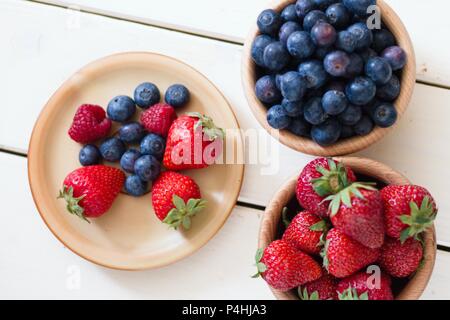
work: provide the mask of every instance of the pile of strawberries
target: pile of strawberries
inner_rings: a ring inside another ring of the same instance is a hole
[[[423,232],[432,226],[437,213],[435,201],[429,192],[423,187],[411,185],[389,185],[378,191],[375,183],[357,182],[354,172],[349,168],[331,159],[319,158],[308,164],[301,173],[296,188],[296,197],[304,211],[300,212],[288,225],[281,239],[273,242],[265,249],[259,249],[256,255],[257,276],[262,276],[271,287],[283,291],[298,289],[299,298],[306,300],[393,300],[394,296],[392,288],[394,279],[411,277],[420,267],[424,255],[423,240]]]

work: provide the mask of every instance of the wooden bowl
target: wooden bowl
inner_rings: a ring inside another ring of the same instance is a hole
[[[242,77],[243,85],[247,100],[254,115],[262,126],[273,136],[278,139],[287,146],[293,149],[307,154],[319,156],[333,156],[350,154],[366,148],[379,140],[396,126],[385,129],[377,127],[367,136],[355,137],[340,141],[333,145],[328,147],[322,147],[309,138],[299,137],[286,130],[276,130],[269,126],[266,119],[267,107],[259,101],[255,93],[255,84],[257,80],[257,66],[253,61],[251,55],[251,48],[253,41],[260,33],[255,23],[246,40],[244,50],[242,61]],[[381,11],[382,19],[385,24],[395,36],[399,45],[405,50],[408,57],[407,64],[402,72],[401,79],[401,93],[395,103],[399,115],[397,124],[407,108],[411,98],[414,89],[416,78],[416,65],[414,49],[408,33],[402,22],[395,12],[382,0],[378,0],[378,5]],[[285,7],[290,4],[296,2],[293,0],[283,0],[273,2],[268,7],[280,12]]]
[[[295,187],[298,179],[298,175],[296,175],[285,183],[275,195],[267,207],[262,219],[259,236],[259,248],[266,248],[270,243],[276,239],[279,229],[281,213],[283,208],[295,197]],[[425,233],[424,264],[396,296],[396,300],[418,300],[423,293],[430,279],[434,266],[437,252],[435,228],[434,226]],[[376,180],[387,184],[400,185],[410,184],[409,180],[399,173],[384,164],[369,159],[353,157],[333,158],[340,161],[354,170],[354,173],[374,178]],[[292,291],[284,292],[271,288],[272,291],[276,298],[282,300],[299,300],[298,296]]]

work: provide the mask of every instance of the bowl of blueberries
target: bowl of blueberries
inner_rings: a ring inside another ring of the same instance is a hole
[[[405,27],[395,12],[382,0],[284,0],[275,2],[260,14],[246,41],[242,67],[242,75],[244,90],[253,113],[263,127],[273,136],[292,149],[315,156],[329,156],[350,154],[366,148],[380,139],[393,128],[407,108],[411,98],[416,78],[416,66],[413,45]]]

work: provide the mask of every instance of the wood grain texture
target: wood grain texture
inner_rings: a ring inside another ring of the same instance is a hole
[[[273,197],[264,214],[261,224],[259,239],[259,248],[266,248],[273,240],[274,242],[282,211],[287,204],[295,195],[295,191],[298,175],[296,175],[290,179],[286,183]],[[425,233],[424,265],[408,283],[396,298],[398,300],[415,300],[419,299],[425,290],[432,274],[436,258],[436,235],[434,227]],[[369,159],[353,157],[334,158],[342,162],[357,173],[372,177],[377,180],[382,181],[388,184],[409,184],[409,180],[386,165]],[[271,288],[276,298],[282,300],[298,300],[298,298],[293,292],[284,292]]]

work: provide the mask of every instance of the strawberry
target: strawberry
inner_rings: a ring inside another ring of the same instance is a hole
[[[391,281],[390,277],[382,273],[378,284],[375,274],[373,275],[362,272],[344,279],[337,285],[337,289],[339,296],[339,300],[392,300],[394,299],[391,287]]]
[[[319,254],[324,243],[326,231],[327,231],[327,223],[323,220],[307,211],[299,213],[292,221],[287,228],[282,238],[282,239],[291,244],[297,249],[310,254]]]
[[[120,170],[112,167],[101,165],[84,167],[80,168],[67,175],[63,183],[63,188],[58,197],[64,199],[67,203],[67,209],[70,213],[75,215],[88,222],[87,218],[96,218],[101,216],[109,210],[122,188],[125,180],[125,174]]]
[[[380,255],[380,249],[374,249],[368,248],[356,241],[352,239],[337,229],[333,229],[328,232],[324,249],[322,253],[324,261],[324,266],[328,271],[329,273],[338,278],[344,278],[351,275],[365,267],[377,261]]]
[[[298,288],[298,293],[301,300],[337,300],[338,296],[337,295],[336,287],[337,283],[337,279],[323,271],[323,276],[319,279],[315,281],[306,284]]]
[[[334,227],[353,239],[359,242],[363,245],[372,249],[379,248],[383,245],[385,236],[385,226],[384,219],[383,204],[380,192],[368,184],[358,183],[354,183],[335,195],[329,196],[326,200],[330,201],[330,213],[331,221]]]
[[[154,182],[152,190],[152,201],[154,210],[157,217],[162,221],[175,229],[181,226],[186,230],[190,228],[191,224],[191,218],[206,207],[206,201],[201,199],[201,195],[199,187],[194,180],[189,177],[175,172],[168,171],[161,173],[158,179]]]
[[[319,279],[322,275],[322,270],[318,263],[312,258],[306,254],[296,249],[286,241],[278,240],[273,242],[265,249],[259,249],[256,254],[256,264],[258,271],[254,278],[261,276],[272,288],[282,291],[288,291],[304,284]]]
[[[216,127],[210,117],[196,113],[189,113],[180,117],[172,123],[168,135],[163,162],[165,167],[170,170],[177,171],[185,169],[198,169],[205,168],[214,163],[214,162],[221,152],[224,135],[223,129]]]
[[[175,111],[173,107],[167,104],[160,103],[151,107],[147,110],[142,113],[140,120],[143,126],[148,132],[157,134],[163,137],[166,137],[169,131],[171,125],[177,116]]]
[[[388,238],[382,249],[381,256],[379,260],[380,266],[389,274],[394,277],[401,278],[407,277],[414,273],[420,266],[423,256],[423,248],[421,242],[412,238],[407,239],[403,245],[399,240]]]
[[[356,180],[356,178],[353,172],[350,168],[346,168],[343,164],[332,159],[318,158],[308,164],[303,170],[299,177],[296,189],[296,195],[299,202],[302,207],[312,213],[323,217],[327,217],[328,209],[328,203],[322,201],[328,196],[336,193],[347,187],[352,182]]]
[[[77,110],[70,128],[68,132],[69,136],[76,142],[84,144],[90,143],[105,137],[109,134],[112,124],[111,120],[106,117],[105,111],[101,106],[85,104],[80,106]]]
[[[392,185],[384,188],[381,192],[384,204],[385,212],[386,231],[389,236],[393,238],[399,239],[404,242],[411,237],[418,239],[420,234],[432,226],[437,214],[437,209],[435,201],[429,192],[423,187],[411,185],[399,186]]]

